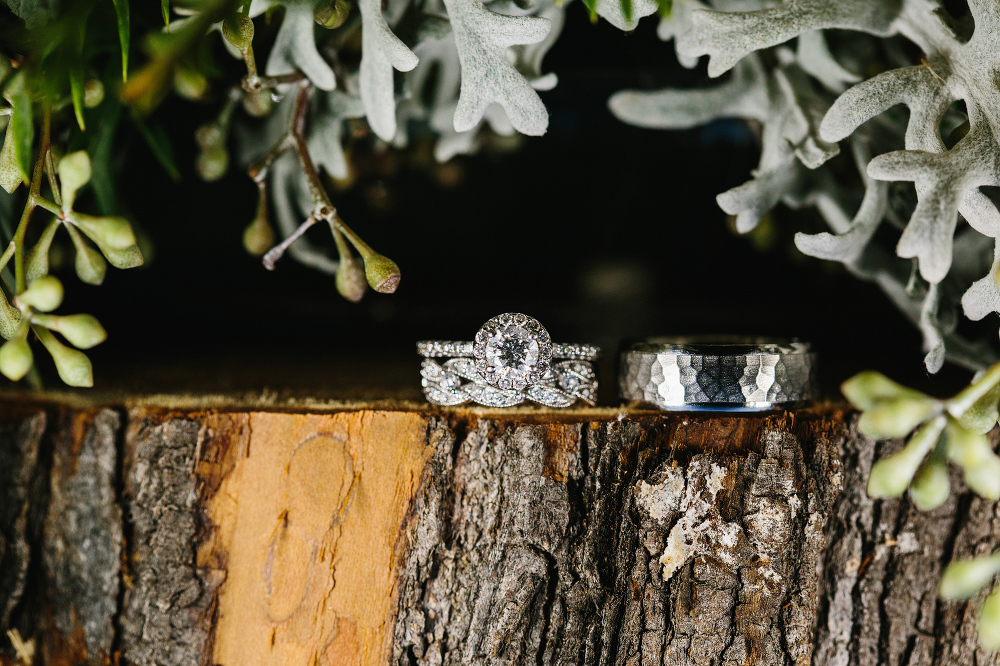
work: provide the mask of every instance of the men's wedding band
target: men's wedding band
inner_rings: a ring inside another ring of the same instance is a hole
[[[816,398],[815,357],[808,343],[765,339],[707,338],[653,338],[628,345],[620,355],[619,386],[622,398],[652,405],[667,410],[759,411],[811,400]]]
[[[592,362],[599,357],[600,349],[592,345],[552,343],[548,332],[537,320],[519,313],[508,313],[492,318],[481,327],[472,342],[424,340],[417,343],[417,353],[424,357],[421,372],[425,397],[433,404],[451,406],[471,401],[489,407],[510,407],[528,400],[551,407],[567,407],[580,400],[592,405],[596,401],[597,381]]]

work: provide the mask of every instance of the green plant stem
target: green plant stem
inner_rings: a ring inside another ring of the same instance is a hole
[[[260,186],[266,178],[270,166],[280,155],[293,146],[294,140],[290,133],[287,134],[273,146],[269,149],[267,153],[250,166],[248,170],[248,175]]]
[[[62,198],[58,183],[54,161],[51,150],[46,152],[46,154],[44,166],[53,198],[56,204],[61,208],[62,204]]]
[[[61,218],[63,214],[61,204],[50,201],[38,195],[35,199],[35,205],[52,213]]]
[[[16,247],[16,245],[12,240],[8,245],[6,249],[0,257],[0,272],[5,268],[9,261],[14,255]]]
[[[981,377],[945,403],[948,413],[955,418],[962,416],[973,404],[997,385],[1000,381],[1000,361],[986,370]]]
[[[49,149],[51,122],[51,115],[50,108],[46,106],[43,112],[42,132],[38,155],[34,168],[26,204],[12,241],[15,245],[14,254],[16,291],[17,295],[25,290],[24,246],[26,230],[31,214],[38,203],[40,187],[45,159]]]

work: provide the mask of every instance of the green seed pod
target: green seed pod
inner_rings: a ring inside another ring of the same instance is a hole
[[[936,455],[927,458],[914,477],[909,490],[910,496],[916,507],[922,511],[929,511],[937,508],[945,502],[950,492],[950,485],[945,461]]]
[[[118,249],[124,249],[136,244],[136,237],[130,223],[125,218],[114,216],[104,217],[92,216],[74,212],[69,220],[100,246]]]
[[[986,598],[980,610],[978,621],[978,631],[979,643],[984,650],[991,651],[1000,650],[1000,586],[998,586]]]
[[[202,179],[208,182],[216,181],[222,178],[228,169],[229,158],[228,153],[224,148],[211,148],[202,151],[197,158],[196,167],[198,172]]]
[[[231,44],[242,52],[247,50],[251,46],[254,35],[254,25],[251,19],[246,15],[241,12],[235,12],[229,16],[223,21],[222,28],[223,37]]]
[[[945,426],[945,417],[937,417],[917,430],[902,450],[880,460],[872,466],[867,489],[869,496],[875,498],[898,497],[905,491],[925,456],[933,448]]]
[[[397,288],[401,278],[400,270],[397,264],[383,255],[372,252],[364,257],[365,271],[368,284],[379,293],[393,293]]]
[[[0,184],[8,193],[12,193],[23,181],[22,176],[17,161],[15,150],[15,142],[12,136],[12,129],[10,121],[8,123],[5,138],[2,149],[0,149]]]
[[[939,595],[946,600],[963,600],[972,597],[1000,571],[1000,554],[995,554],[990,556],[968,559],[953,560],[946,568],[942,575],[939,588]]]
[[[89,349],[105,341],[107,337],[106,331],[96,318],[88,314],[67,315],[69,316],[41,315],[34,316],[31,322],[59,333],[68,340],[71,344],[80,349]]]
[[[62,206],[64,211],[71,210],[78,190],[90,180],[92,173],[91,161],[86,151],[76,151],[65,156],[59,160],[57,169],[60,179],[60,184],[63,202]]]
[[[44,328],[40,327],[32,327],[40,340],[52,357],[60,377],[67,385],[77,387],[89,387],[93,385],[93,375],[91,362],[87,356],[81,352],[70,348],[62,344],[54,335]]]
[[[23,378],[31,368],[33,364],[33,356],[30,346],[27,341],[22,338],[15,338],[4,343],[0,348],[0,373],[13,381],[17,381]]]
[[[351,302],[359,302],[365,294],[367,287],[365,272],[359,261],[352,256],[348,256],[340,261],[335,277],[335,282],[337,290],[345,299]]]
[[[84,85],[84,107],[91,108],[98,106],[104,99],[104,87],[101,81],[95,78],[91,78],[86,81]]]
[[[254,93],[245,93],[242,98],[244,110],[253,117],[263,117],[268,115],[271,111],[273,107],[273,99],[269,90],[262,90]]]
[[[317,23],[327,29],[334,29],[339,27],[344,24],[350,12],[350,4],[345,0],[323,0],[316,5],[314,12],[314,18]]]
[[[35,279],[27,289],[16,297],[18,305],[28,305],[42,312],[48,312],[58,307],[62,301],[64,293],[62,284],[56,277],[49,275]]]

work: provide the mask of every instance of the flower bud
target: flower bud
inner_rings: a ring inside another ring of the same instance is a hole
[[[929,511],[937,508],[945,502],[950,492],[950,486],[946,464],[944,460],[932,454],[921,466],[914,477],[909,490],[910,497],[917,508],[922,511]]]
[[[903,449],[880,460],[872,466],[867,487],[867,491],[870,497],[875,498],[898,497],[905,491],[925,456],[933,448],[945,426],[945,417],[938,417],[917,430]]]
[[[28,305],[42,312],[48,312],[57,308],[62,301],[64,292],[62,284],[56,277],[48,275],[35,279],[27,289],[16,297],[17,305]]]
[[[74,224],[97,244],[102,247],[108,247],[116,249],[124,249],[136,244],[136,237],[130,223],[124,218],[115,216],[103,217],[92,216],[74,212],[69,221]]]
[[[183,67],[179,67],[175,70],[174,77],[174,90],[180,96],[187,99],[196,100],[201,99],[207,90],[208,86],[207,80],[202,73],[194,69]]]
[[[383,255],[372,252],[364,256],[365,272],[368,284],[379,293],[392,293],[397,289],[401,276],[399,268],[397,264]]]
[[[104,99],[104,87],[101,81],[95,78],[91,78],[86,81],[84,85],[84,107],[91,108],[98,106]]]
[[[32,318],[32,323],[39,325],[59,333],[69,341],[74,346],[81,349],[89,349],[105,341],[107,337],[106,331],[96,318],[88,314],[78,314],[65,316],[45,315],[37,315]]]
[[[980,645],[984,650],[991,651],[1000,650],[1000,585],[988,595],[980,609],[978,621],[978,636]]]
[[[250,93],[245,93],[242,98],[244,110],[253,117],[263,117],[268,115],[271,111],[273,107],[273,99],[269,90],[261,90],[261,91]]]
[[[11,193],[24,181],[17,161],[11,123],[8,122],[5,138],[2,149],[0,149],[0,185],[9,193]]]
[[[325,28],[330,29],[334,29],[340,27],[346,20],[350,11],[350,4],[345,0],[322,0],[316,7],[314,11],[314,18],[316,22]]]
[[[76,151],[65,156],[60,160],[57,169],[59,175],[63,202],[62,206],[64,211],[71,211],[77,191],[90,180],[92,173],[91,161],[86,151]]]
[[[946,600],[963,600],[972,597],[1000,571],[1000,554],[995,554],[990,556],[968,559],[953,560],[946,568],[942,575],[939,588],[939,595]]]
[[[77,387],[89,387],[93,385],[92,365],[88,357],[81,352],[67,347],[57,340],[54,335],[44,328],[38,327],[32,327],[40,340],[52,357],[60,377],[67,385]]]
[[[27,341],[22,338],[14,338],[4,343],[0,348],[0,373],[13,381],[17,381],[23,378],[31,368],[33,364],[33,354]]]
[[[351,302],[360,302],[367,288],[365,272],[359,261],[352,256],[341,257],[335,276],[335,282],[337,290],[345,299]]]
[[[212,182],[221,179],[225,174],[228,168],[229,157],[227,151],[223,148],[210,148],[201,152],[198,156],[196,166],[199,174],[204,181]]]
[[[250,47],[254,36],[254,25],[251,19],[246,15],[241,12],[234,12],[223,21],[222,28],[222,35],[227,41],[242,52]]]

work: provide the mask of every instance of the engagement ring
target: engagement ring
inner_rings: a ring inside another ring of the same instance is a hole
[[[805,342],[731,338],[653,338],[627,346],[621,355],[619,374],[620,393],[624,399],[648,403],[667,410],[759,411],[809,400],[816,398],[815,356]]]
[[[508,313],[492,318],[481,327],[472,342],[424,341],[417,343],[417,352],[425,358],[422,365],[422,383],[427,400],[434,404],[450,406],[472,401],[489,407],[509,407],[528,400],[551,407],[567,407],[579,399],[592,405],[596,400],[597,381],[592,362],[598,358],[601,349],[593,345],[553,344],[545,328],[535,319],[519,313]],[[440,363],[433,359],[445,359]]]

